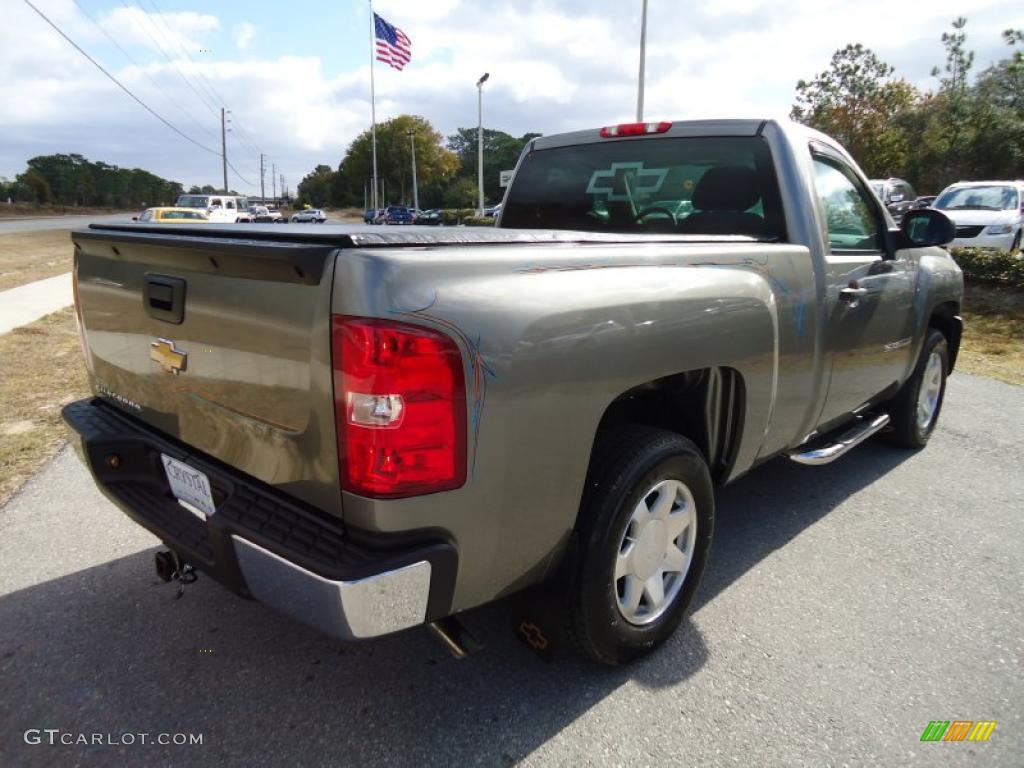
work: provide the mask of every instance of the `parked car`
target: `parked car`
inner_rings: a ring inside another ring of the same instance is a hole
[[[210,220],[204,212],[189,208],[167,207],[152,207],[145,210],[138,217],[133,217],[134,221],[159,223],[174,222],[209,222]]]
[[[419,225],[435,226],[443,224],[443,211],[440,209],[429,209],[421,212],[415,218],[413,223]]]
[[[904,180],[897,178],[890,178],[882,180],[873,180],[869,182],[873,190],[885,206],[896,223],[900,222],[905,212],[912,209],[917,196],[911,185]]]
[[[946,188],[936,199],[931,207],[946,214],[956,224],[956,239],[951,243],[951,247],[971,247],[994,248],[1016,251],[1020,249],[1024,224],[1024,181],[976,181],[955,183]]]
[[[669,639],[695,597],[712,548],[716,489],[779,457],[812,467],[835,461],[878,432],[904,448],[922,449],[935,431],[961,338],[962,272],[943,245],[955,236],[952,223],[939,210],[910,210],[897,230],[849,154],[830,138],[795,123],[758,119],[627,124],[532,139],[522,153],[497,228],[438,229],[424,253],[423,234],[399,228],[372,234],[339,228],[329,240],[305,227],[272,233],[240,227],[219,231],[213,269],[210,245],[170,229],[155,235],[130,224],[100,223],[74,233],[76,310],[94,396],[65,406],[63,415],[97,484],[114,503],[165,543],[155,560],[160,578],[185,582],[199,572],[339,639],[367,638],[430,622],[458,648],[453,615],[539,583],[581,653],[611,665],[641,657]],[[666,238],[663,221],[645,216],[654,202],[689,211]],[[536,635],[550,631],[539,614],[530,616]]]
[[[291,222],[296,223],[324,223],[327,219],[326,215],[321,209],[303,209],[295,213],[291,217]]]
[[[205,212],[210,221],[217,223],[230,223],[251,222],[252,218],[249,209],[248,197],[243,196],[225,195],[186,194],[179,196],[175,207],[200,210]]]
[[[485,217],[494,217],[500,214],[502,207],[502,203],[497,203],[499,204],[489,207],[485,208],[483,212]]]
[[[364,211],[363,218],[364,224],[372,224],[379,223],[378,218],[379,220],[380,212],[376,209],[368,209]]]
[[[393,205],[387,207],[384,212],[384,223],[391,225],[405,225],[412,224],[414,219],[413,215],[410,209],[403,206],[397,206]]]
[[[271,223],[287,223],[287,220],[277,207],[273,206],[268,206],[267,209]]]

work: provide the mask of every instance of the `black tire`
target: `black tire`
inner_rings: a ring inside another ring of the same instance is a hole
[[[1022,240],[1022,233],[1024,233],[1024,229],[1018,230],[1018,231],[1012,244],[1010,250],[1011,253],[1015,253],[1020,251]]]
[[[948,343],[942,333],[934,328],[929,328],[919,359],[912,375],[905,383],[894,399],[889,402],[888,407],[892,429],[886,434],[890,442],[899,446],[912,449],[919,449],[926,445],[938,421],[944,398],[949,367]],[[929,359],[934,352],[941,358],[941,379],[938,398],[930,419],[925,425],[920,424],[918,418],[918,402]]]
[[[714,496],[708,468],[696,445],[676,433],[639,425],[628,425],[604,436],[595,447],[582,500],[578,528],[579,546],[567,573],[569,634],[579,653],[605,665],[617,665],[640,657],[660,646],[676,629],[695,596],[706,565],[713,532],[714,516]],[[691,562],[674,597],[657,619],[641,625],[627,621],[619,607],[614,569],[633,510],[658,482],[669,479],[680,480],[692,495],[695,509],[696,531]]]

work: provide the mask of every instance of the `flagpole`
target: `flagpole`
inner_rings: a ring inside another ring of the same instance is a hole
[[[374,212],[379,209],[378,198],[377,149],[376,136],[375,101],[374,68],[376,32],[374,14],[372,7],[372,0],[369,0],[370,16],[370,68],[371,90],[372,146],[373,173],[372,178],[372,196]]]
[[[637,113],[637,122],[643,122],[644,104],[645,74],[645,56],[646,42],[647,20],[647,8],[648,4],[647,0],[643,0],[642,5],[640,52],[638,80]]]

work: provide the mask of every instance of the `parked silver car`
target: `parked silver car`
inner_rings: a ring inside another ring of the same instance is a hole
[[[291,216],[291,222],[296,223],[324,223],[327,219],[326,213],[319,209],[306,209],[296,213]]]

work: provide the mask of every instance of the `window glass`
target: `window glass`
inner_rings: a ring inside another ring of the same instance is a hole
[[[998,185],[989,186],[971,186],[948,189],[942,193],[932,206],[941,210],[969,209],[984,210],[999,210],[1017,208],[1018,200],[1016,191],[1012,186]]]
[[[235,209],[235,204],[233,200],[229,199],[227,200],[226,201],[226,208],[231,209]]]
[[[147,210],[140,216],[140,221],[149,221],[153,218],[153,213],[151,210]]]
[[[207,208],[210,199],[206,196],[185,195],[179,197],[177,203],[177,207],[200,208]]]
[[[653,231],[677,234],[745,235],[767,240],[781,240],[785,237],[780,196],[767,143],[762,137],[654,137],[638,139],[612,140],[533,151],[523,158],[502,211],[503,228],[544,228],[631,233]]]
[[[851,172],[841,168],[838,163],[816,155],[814,161],[816,191],[822,203],[826,216],[830,251],[875,251],[879,249],[880,231],[875,211],[868,197],[869,193],[854,182]]]

